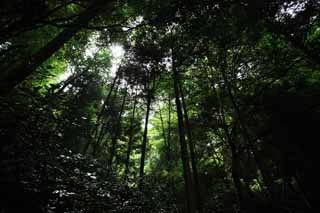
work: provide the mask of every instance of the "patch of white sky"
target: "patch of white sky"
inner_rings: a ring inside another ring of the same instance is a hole
[[[278,15],[277,14],[277,19],[280,20],[283,18],[283,15],[288,16],[292,18],[293,18],[300,12],[304,10],[307,3],[307,0],[301,0],[299,1],[291,1],[290,3],[286,3],[283,5],[282,6]]]
[[[115,76],[115,74],[119,67],[124,56],[125,52],[125,51],[122,45],[118,43],[114,43],[110,45],[109,48],[111,52],[112,57],[111,62],[111,70],[110,68],[111,73],[109,73],[113,76]]]
[[[66,81],[72,74],[73,72],[73,67],[69,64],[68,63],[65,71],[65,72],[61,74],[58,78],[58,82]]]
[[[138,16],[134,19],[136,20],[131,21],[128,25],[129,26],[126,26],[122,27],[123,32],[124,31],[127,31],[139,25],[143,22],[144,18],[143,20],[143,16]]]

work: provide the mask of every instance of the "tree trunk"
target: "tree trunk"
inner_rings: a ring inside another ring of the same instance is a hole
[[[129,169],[130,157],[133,141],[133,135],[134,125],[135,115],[137,100],[137,95],[135,95],[134,102],[133,110],[132,115],[130,127],[129,134],[129,138],[127,150],[126,157],[125,165],[124,180],[126,181],[128,179]]]
[[[118,73],[116,73],[116,75],[113,80],[108,93],[107,97],[106,97],[99,113],[97,117],[97,125],[98,125],[101,119],[102,114],[105,112],[107,106],[108,106],[111,95],[115,86],[116,82],[118,79]],[[119,82],[118,85],[119,87]]]
[[[240,125],[244,138],[247,142],[256,164],[261,173],[263,181],[266,186],[272,200],[273,200],[273,184],[271,176],[270,178],[267,171],[263,164],[262,159],[257,155],[255,147],[253,145],[251,140],[246,126],[243,120],[241,111],[237,104],[229,81],[226,75],[225,71],[227,64],[227,55],[225,54],[226,50],[224,49],[223,48],[221,55],[222,59],[221,62],[221,69],[220,69],[227,91],[229,97],[232,105],[234,109],[235,115],[236,115]]]
[[[163,117],[162,115],[161,108],[159,105],[159,113],[161,125],[163,139],[164,141],[164,146],[166,147],[165,151],[166,150],[165,156],[166,154],[166,160],[169,161],[168,154],[168,145],[166,133],[164,125]]]
[[[114,89],[116,82],[118,78],[118,77],[117,73],[116,76],[114,78],[108,93],[107,97],[105,99],[100,111],[97,116],[97,120],[96,122],[95,129],[93,131],[93,138],[94,140],[98,137],[100,124],[101,120],[101,117],[105,111],[107,106],[109,105],[110,98]],[[103,123],[102,126],[100,129],[100,132],[102,128],[103,130]],[[117,86],[116,91],[118,88]],[[119,87],[119,82],[118,85]]]
[[[102,125],[100,125],[101,121],[101,117],[105,112],[107,109],[107,107],[110,107],[115,105],[115,101],[117,98],[120,83],[120,79],[119,78],[113,97],[112,95],[112,99],[110,100],[112,93],[114,89],[116,78],[115,78],[112,85],[111,84],[111,88],[99,113],[97,119],[96,128],[94,129],[93,138],[93,156],[96,156],[96,152],[99,145],[104,136],[110,122],[110,117],[108,116],[106,120],[102,121]]]
[[[233,141],[232,137],[229,132],[226,121],[225,116],[225,112],[224,107],[220,98],[215,88],[213,86],[213,91],[215,96],[217,97],[219,106],[219,110],[220,118],[223,124],[223,128],[226,138],[227,144],[229,145],[231,152],[231,169],[232,177],[236,192],[239,204],[240,212],[244,212],[245,206],[243,198],[243,192],[241,184],[240,175],[240,158],[238,153],[237,152],[236,148],[235,141]]]
[[[15,66],[5,72],[5,76],[1,76],[0,83],[0,96],[5,96],[11,91],[19,84],[29,76],[44,62],[49,58],[77,33],[81,30],[83,26],[87,25],[92,19],[102,12],[110,14],[113,8],[114,1],[110,1],[96,0],[91,8],[86,10],[79,15],[79,17],[72,26],[69,27],[64,30],[46,45],[31,56],[23,62]]]
[[[223,113],[223,120],[224,128],[223,128],[226,135],[227,142],[230,148],[231,152],[231,167],[232,177],[236,191],[236,192],[238,198],[240,210],[240,212],[245,212],[245,208],[246,206],[244,202],[243,195],[243,188],[242,186],[240,176],[241,178],[240,170],[241,166],[240,165],[240,157],[236,147],[235,141],[232,138],[232,137],[229,132],[226,122],[224,114]],[[223,112],[224,113],[224,109]]]
[[[169,93],[168,100],[168,123],[167,140],[167,149],[166,151],[167,153],[168,167],[169,172],[171,169],[171,144],[170,146],[171,140],[171,97]]]
[[[141,149],[141,153],[140,170],[140,175],[139,186],[140,190],[142,190],[143,184],[144,171],[145,159],[146,150],[147,140],[147,135],[148,125],[149,115],[151,103],[151,95],[152,97],[151,91],[148,91],[147,104],[147,108],[145,120],[145,125],[144,129],[143,140]]]
[[[185,122],[185,126],[187,134],[188,142],[190,153],[191,163],[193,175],[195,192],[196,194],[196,205],[199,212],[202,212],[202,203],[200,187],[198,172],[196,159],[195,152],[195,147],[194,143],[192,139],[192,134],[189,121],[187,107],[185,101],[183,90],[180,79],[178,78],[177,77],[177,82],[179,87],[179,91],[181,96],[183,111]]]
[[[126,90],[123,99],[117,122],[115,131],[111,146],[110,155],[109,164],[110,168],[112,168],[112,164],[114,156],[115,156],[116,150],[116,146],[117,140],[119,136],[121,128],[121,123],[122,115],[124,111],[124,109],[127,93],[127,88]]]
[[[232,169],[232,177],[236,190],[239,202],[240,208],[240,212],[245,212],[245,204],[243,198],[243,192],[240,177],[240,171],[239,173],[240,165],[240,159],[235,146],[234,141],[230,141],[230,139],[228,139],[228,143],[231,150],[232,166],[231,171]],[[225,133],[228,134],[230,133]]]
[[[184,178],[185,184],[185,189],[187,201],[187,212],[190,213],[194,213],[195,209],[192,182],[190,167],[189,162],[188,151],[187,144],[185,138],[185,134],[182,109],[180,99],[179,93],[178,78],[179,80],[178,72],[176,69],[175,64],[174,57],[172,57],[172,72],[174,84],[175,100],[178,119],[179,139],[181,150],[181,156],[183,167]]]

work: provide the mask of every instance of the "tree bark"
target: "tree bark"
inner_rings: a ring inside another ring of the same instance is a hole
[[[134,102],[133,110],[132,115],[130,126],[129,134],[129,138],[127,150],[126,155],[125,167],[124,178],[125,182],[128,178],[129,170],[130,157],[133,141],[133,135],[134,125],[135,115],[137,100],[137,95],[135,95]]]
[[[112,97],[111,101],[110,99],[115,86],[116,76],[111,86],[111,88],[99,113],[97,119],[96,128],[94,129],[93,138],[93,156],[96,156],[97,149],[107,130],[107,128],[110,122],[110,117],[108,116],[106,120],[102,121],[102,125],[100,124],[101,122],[101,118],[103,114],[107,110],[107,106],[108,107],[114,106],[115,102],[115,101],[117,98],[120,83],[120,79],[118,79],[118,82],[113,96]]]
[[[152,95],[150,90],[148,91],[147,100],[147,107],[145,121],[145,125],[144,129],[143,140],[141,149],[141,153],[140,170],[140,174],[139,187],[141,191],[143,187],[144,170],[145,160],[146,149],[147,141],[147,139],[148,124],[150,109],[151,103],[151,99]]]
[[[112,164],[114,156],[115,156],[116,150],[116,146],[117,140],[119,136],[121,128],[121,123],[122,115],[124,111],[124,109],[127,93],[127,88],[124,94],[122,103],[118,118],[114,135],[111,146],[110,155],[109,164],[110,168],[112,168]]]
[[[231,151],[231,168],[232,178],[235,188],[239,204],[240,212],[244,212],[245,206],[243,198],[243,192],[241,184],[240,175],[240,158],[236,148],[235,142],[232,138],[232,136],[230,133],[226,122],[225,115],[224,105],[222,103],[220,95],[218,95],[218,93],[214,87],[213,86],[213,91],[218,100],[220,118],[223,124],[223,129],[226,137],[226,141]]]
[[[117,73],[116,76],[114,78],[109,91],[107,97],[105,99],[100,111],[97,116],[97,119],[95,128],[93,133],[94,137],[94,139],[96,139],[99,131],[100,121],[101,121],[101,117],[105,111],[107,106],[109,105],[110,98],[114,89],[116,82],[118,78],[118,77]],[[103,128],[102,126],[101,128]]]
[[[161,110],[161,108],[159,105],[159,113],[161,126],[163,139],[165,144],[166,147],[167,145],[166,133],[165,130],[164,123]]]
[[[171,144],[170,146],[171,140],[171,97],[169,93],[168,98],[168,123],[167,140],[167,158],[169,165],[168,164],[169,168],[167,169],[171,170]]]
[[[242,131],[244,138],[247,142],[249,147],[252,152],[252,154],[258,169],[260,170],[264,184],[266,185],[269,195],[270,193],[271,200],[273,200],[273,183],[271,177],[269,177],[265,167],[264,166],[261,158],[257,155],[255,147],[253,145],[251,140],[246,126],[243,120],[241,111],[236,102],[232,89],[232,87],[226,75],[225,71],[227,64],[227,58],[226,51],[227,50],[223,49],[221,55],[222,58],[221,63],[221,69],[220,69],[227,91],[230,100],[236,116],[239,122],[240,127]]]
[[[236,147],[234,141],[230,140],[230,137],[231,136],[227,136],[229,139],[227,139],[228,141],[229,146],[231,150],[232,165],[231,166],[232,173],[232,177],[236,190],[239,202],[240,208],[240,212],[246,211],[245,210],[245,206],[243,198],[243,192],[240,177],[240,160],[239,155],[236,149]],[[226,133],[227,135],[230,133]]]
[[[188,114],[187,106],[186,106],[184,94],[180,79],[178,77],[177,82],[179,87],[179,91],[181,96],[183,112],[184,117],[185,121],[185,127],[187,134],[188,143],[190,152],[191,163],[193,175],[194,183],[194,187],[196,194],[196,204],[198,211],[198,212],[202,212],[202,203],[200,187],[198,172],[197,165],[195,150],[195,145],[192,139],[192,134],[189,121]]]
[[[183,167],[184,178],[185,184],[185,189],[187,201],[187,212],[190,213],[194,213],[195,211],[194,199],[193,192],[193,187],[190,168],[187,144],[185,138],[185,134],[182,109],[181,104],[179,93],[178,79],[179,79],[178,71],[176,70],[174,58],[172,55],[172,72],[174,84],[175,100],[176,104],[176,108],[178,119],[179,139],[181,150],[181,156]]]
[[[168,145],[166,133],[164,125],[163,117],[162,115],[161,108],[159,105],[159,113],[161,125],[163,139],[164,141],[164,146],[166,147],[165,151],[166,150],[165,156],[166,154],[166,158],[167,162],[169,160],[168,157],[168,151],[167,153],[168,148],[167,150]]]

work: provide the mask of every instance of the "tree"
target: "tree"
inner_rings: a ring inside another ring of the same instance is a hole
[[[97,1],[99,0],[93,2],[91,6],[87,7],[89,8],[80,14],[78,18],[73,25],[67,28],[60,33],[56,37],[30,57],[17,65],[13,66],[8,70],[7,69],[5,75],[1,77],[1,83],[0,94],[5,95],[9,92],[16,86],[28,77],[36,69],[45,61],[51,56],[58,50],[79,31],[81,30],[81,26],[87,25],[89,21],[102,12],[105,12],[105,8],[110,14],[113,9],[113,2],[105,1]]]
[[[315,140],[320,119],[319,96],[320,83],[319,66],[319,5],[318,1],[219,1],[215,0],[191,1],[92,1],[15,0],[0,2],[0,68],[4,71],[0,76],[0,181],[2,191],[0,212],[19,212],[26,210],[33,212],[215,212],[313,212],[316,206],[318,176],[315,172],[318,152]],[[113,60],[114,46],[123,47],[124,55],[121,60]]]

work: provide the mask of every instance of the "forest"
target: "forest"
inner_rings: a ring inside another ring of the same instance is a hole
[[[103,213],[107,212],[218,213],[293,213],[316,212],[320,176],[317,172],[318,152],[317,145],[320,117],[320,2],[315,0],[67,0],[0,0],[0,213]]]

